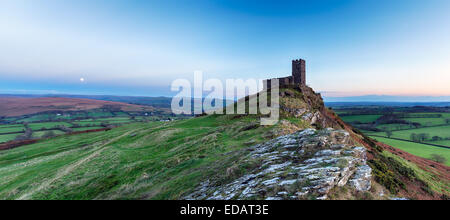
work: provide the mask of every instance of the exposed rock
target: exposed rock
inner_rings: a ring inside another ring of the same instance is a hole
[[[349,182],[351,186],[355,187],[356,190],[361,191],[367,191],[371,189],[371,179],[372,175],[371,174],[372,170],[368,165],[365,165],[357,167],[357,169],[354,176],[353,177]]]
[[[245,163],[256,162],[262,165],[226,184],[219,184],[206,181],[199,186],[194,193],[190,194],[186,199],[209,199],[213,200],[246,199],[277,200],[282,199],[327,199],[327,195],[333,187],[338,186],[350,185],[361,191],[369,190],[371,186],[371,169],[366,164],[366,148],[349,145],[349,135],[346,131],[330,129],[317,130],[313,129],[307,129],[288,135],[282,136],[265,143],[253,146],[245,161],[240,161]]]
[[[406,201],[410,199],[406,198],[391,198],[391,200],[402,201]]]

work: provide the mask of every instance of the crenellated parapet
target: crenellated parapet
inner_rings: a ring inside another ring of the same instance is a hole
[[[306,84],[306,61],[302,59],[297,59],[292,61],[292,76],[278,78],[280,87],[287,86],[296,86],[294,85],[305,86]],[[271,87],[271,80],[273,79],[268,79],[263,81],[264,89],[272,88]]]

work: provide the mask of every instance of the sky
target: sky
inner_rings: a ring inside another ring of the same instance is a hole
[[[65,94],[85,94],[163,96],[176,95],[169,90],[173,80],[181,78],[192,79],[194,71],[203,70],[205,79],[250,78],[261,79],[291,75],[291,59],[304,58],[307,62],[307,84],[325,96],[334,97],[376,95],[409,96],[450,96],[450,0],[298,0],[294,1],[194,0],[141,0],[0,0],[0,93]]]

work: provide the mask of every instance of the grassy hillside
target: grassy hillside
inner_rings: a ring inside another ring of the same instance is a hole
[[[272,134],[268,132],[269,128],[259,127],[257,122],[258,118],[254,117],[230,118],[230,116],[209,116],[168,123],[138,123],[129,125],[106,132],[64,136],[8,151],[0,152],[0,198],[5,199],[167,199],[174,199],[194,187],[204,177],[223,172],[230,167],[235,159],[247,153],[243,148],[249,144],[257,143],[269,138]]]
[[[0,199],[179,199],[191,192],[207,179],[214,179],[217,184],[226,183],[252,170],[254,165],[241,162],[250,152],[248,147],[259,143],[266,142],[278,136],[314,126],[321,128],[332,126],[333,122],[324,115],[316,114],[324,108],[321,99],[308,88],[303,94],[295,90],[282,91],[281,105],[283,110],[281,122],[273,126],[260,126],[260,118],[256,115],[213,115],[169,122],[131,123],[108,131],[73,135],[66,135],[39,141],[38,143],[0,152]],[[388,186],[391,192],[393,182],[397,186],[406,186],[403,182],[407,183],[407,179],[394,179],[410,169],[404,168],[401,164],[408,164],[400,157],[401,163],[393,163],[392,161],[376,160],[373,168],[380,173],[377,177],[381,185]],[[295,116],[300,108],[306,108],[304,116]],[[386,163],[395,164],[395,173],[391,172],[392,166]],[[227,172],[232,167],[233,172]],[[425,176],[417,174],[412,176]],[[427,172],[417,168],[422,172]]]

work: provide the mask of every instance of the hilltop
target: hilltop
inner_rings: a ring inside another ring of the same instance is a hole
[[[450,195],[449,184],[449,167],[396,150],[376,142],[345,123],[333,112],[325,107],[321,96],[307,86],[286,86],[280,90],[281,121],[273,126],[260,126],[259,121],[261,115],[206,115],[190,119],[167,122],[133,123],[102,132],[62,136],[6,151],[0,151],[0,198],[5,199],[394,199],[399,197],[411,199],[446,199]],[[256,95],[239,100],[245,103]]]

